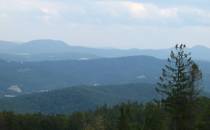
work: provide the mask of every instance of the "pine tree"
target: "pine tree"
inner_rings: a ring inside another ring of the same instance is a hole
[[[94,126],[95,130],[105,130],[105,124],[104,117],[100,115],[95,115],[94,124]]]
[[[194,128],[194,121],[195,116],[193,115],[194,111],[195,105],[196,100],[200,92],[199,79],[200,81],[202,77],[199,68],[192,59],[191,60],[190,53],[185,53],[186,45],[182,44],[175,46],[175,50],[171,51],[170,58],[168,58],[168,63],[162,70],[162,74],[160,77],[160,82],[158,82],[158,86],[156,89],[157,92],[162,95],[162,104],[167,112],[170,114],[171,118],[171,124],[170,129],[173,130],[193,130]]]
[[[129,121],[129,108],[126,106],[122,106],[120,109],[120,115],[119,119],[118,128],[120,130],[130,130]]]

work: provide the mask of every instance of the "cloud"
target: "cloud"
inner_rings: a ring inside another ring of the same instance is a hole
[[[201,25],[210,26],[210,10],[194,6],[178,5],[170,5],[164,6],[157,4],[153,1],[146,2],[128,1],[99,1],[95,0],[87,1],[83,0],[73,1],[62,0],[64,1],[54,0],[10,0],[4,1],[0,0],[0,11],[12,18],[16,19],[16,17],[22,18],[24,20],[33,20],[35,19],[40,20],[45,23],[56,23],[59,21],[60,23],[85,24],[118,24],[146,26],[186,26],[196,25],[203,26]]]
[[[158,18],[167,17],[177,17],[177,9],[175,8],[161,8],[155,5],[151,4],[146,4],[134,2],[128,2],[124,3],[127,5],[128,10],[131,14],[133,16],[139,18],[137,17],[144,18],[153,18],[151,17],[155,18],[160,17]]]
[[[201,43],[210,43],[209,37],[210,19],[210,10],[208,6],[210,2],[209,0],[202,0],[202,2],[197,0],[186,1],[178,0],[173,1],[163,0],[141,0],[141,3],[137,0],[71,0],[0,0],[0,39],[11,40],[28,40],[40,38],[49,38],[65,40],[71,43],[71,41],[88,46],[106,46],[126,48],[133,47],[145,47],[149,48],[158,47],[167,47],[169,42],[189,41],[194,44]],[[159,43],[156,46],[155,43]]]
[[[38,15],[49,16],[54,16],[59,15],[60,11],[62,11],[64,3],[56,2],[57,1],[51,2],[44,0],[9,0],[3,1],[5,0],[0,0],[0,11],[3,12],[8,15],[12,18],[16,19],[17,15],[20,19],[26,20],[24,19],[30,20],[34,18],[32,17],[37,17]]]
[[[98,11],[95,11],[91,10],[91,6],[87,6],[90,8],[85,8],[85,10],[90,17],[89,18],[93,23],[96,22],[95,19],[102,21],[103,25],[111,22],[113,24],[125,24],[139,26],[170,26],[174,27],[181,26],[195,26],[193,25],[202,26],[210,26],[210,20],[209,16],[210,10],[206,9],[198,8],[200,7],[180,5],[176,6],[172,5],[164,6],[157,5],[153,3],[145,3],[147,2],[142,3],[133,1],[100,1],[94,4],[93,2],[94,8]]]

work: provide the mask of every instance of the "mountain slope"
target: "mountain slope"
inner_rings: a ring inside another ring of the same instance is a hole
[[[62,41],[54,40],[34,40],[24,43],[19,43],[3,41],[0,41],[0,59],[3,59],[9,61],[36,61],[55,60],[65,60],[72,59],[97,58],[99,57],[95,55],[90,53],[86,53],[81,51],[76,51],[67,44]]]
[[[28,113],[29,112],[33,112],[54,113],[66,113],[78,111],[84,111],[91,110],[97,107],[105,104],[110,105],[118,104],[119,103],[129,101],[137,101],[141,102],[153,100],[154,98],[158,98],[153,85],[147,84],[128,84],[126,85],[117,85],[95,86],[82,86],[67,88],[59,90],[50,91],[50,92],[37,93],[21,96],[13,98],[6,98],[0,99],[0,110],[4,110],[11,111]]]
[[[93,85],[118,84],[131,83],[140,82],[155,83],[159,76],[161,68],[165,61],[151,57],[145,56],[132,56],[134,57],[114,58],[109,58],[90,60],[85,60],[77,61],[79,60],[56,61],[34,62],[25,62],[21,63],[17,62],[10,62],[0,61],[0,67],[1,71],[0,76],[0,90],[6,91],[12,86],[18,86],[24,92],[29,92],[62,88],[70,86],[81,85]]]

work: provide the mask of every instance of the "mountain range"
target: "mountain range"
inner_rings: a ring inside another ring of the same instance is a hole
[[[161,73],[161,70],[166,63],[166,59],[169,55],[171,49],[161,49],[157,50],[147,49],[114,49],[92,48],[76,46],[72,46],[62,41],[54,40],[34,40],[29,42],[21,43],[4,41],[0,41],[0,111],[13,111],[22,113],[29,112],[58,113],[69,113],[77,111],[81,111],[92,110],[97,107],[105,104],[112,105],[127,101],[134,101],[141,102],[150,101],[158,98],[157,94],[154,89]],[[210,49],[202,46],[196,46],[188,49],[188,51],[192,53],[192,57],[200,67],[203,73],[203,80],[200,82],[203,87],[203,94],[209,96],[210,86],[210,61],[208,57],[210,54]]]
[[[77,46],[73,46],[62,41],[56,40],[44,39],[40,39],[42,40],[35,40],[27,42],[20,43],[16,42],[0,41],[0,59],[2,59],[12,61],[35,61],[56,60],[66,60],[73,59],[82,60],[89,59],[102,58],[108,57],[106,58],[117,57],[131,56],[142,55],[152,56],[154,57],[163,59],[167,58],[170,52],[171,48],[167,49],[112,49],[96,48],[92,48]],[[195,46],[193,47],[188,49],[192,54],[195,60],[196,59],[208,61],[210,61],[210,59],[206,56],[210,55],[210,48],[208,48],[204,46]]]
[[[16,91],[19,93],[24,93],[42,91],[46,91],[54,89],[58,89],[66,87],[82,85],[92,85],[97,86],[111,84],[121,84],[143,82],[156,83],[162,67],[165,61],[157,59],[153,57],[147,56],[129,56],[131,57],[111,58],[106,58],[87,60],[75,60],[51,61],[29,62],[16,62],[0,61],[0,67],[1,71],[0,76],[0,89],[3,93],[7,92]]]
[[[90,85],[97,86],[115,84],[141,83],[155,84],[158,80],[161,73],[161,69],[167,61],[148,56],[130,56],[128,57],[109,58],[105,58],[86,60],[73,60],[51,61],[29,62],[18,62],[0,61],[0,67],[1,71],[0,76],[0,96],[11,96],[11,93],[13,93],[12,95],[29,93],[47,91],[55,89],[59,89],[67,87],[82,85]],[[210,79],[210,62],[201,61],[197,61],[197,62],[203,71],[203,86],[205,86],[205,90],[210,90],[210,81],[207,79]]]

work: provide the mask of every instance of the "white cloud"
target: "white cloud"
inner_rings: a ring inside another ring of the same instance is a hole
[[[196,24],[200,25],[204,24],[206,25],[210,25],[210,11],[208,10],[198,8],[189,6],[161,6],[151,3],[144,3],[128,1],[95,1],[97,0],[87,1],[82,0],[75,2],[75,1],[41,0],[0,0],[0,11],[12,17],[18,16],[24,20],[25,19],[30,20],[36,17],[45,22],[48,21],[47,23],[55,21],[59,21],[65,23],[83,23],[98,24],[96,23],[105,24],[137,24],[145,26],[146,25],[156,25],[158,26],[162,24],[165,25],[187,25]]]
[[[12,15],[20,13],[29,13],[33,15],[34,15],[34,11],[36,13],[40,12],[44,14],[50,14],[54,15],[59,13],[58,12],[62,11],[63,8],[65,4],[64,3],[56,2],[51,2],[43,0],[5,0],[0,0],[0,11],[3,12],[10,13]]]
[[[50,38],[76,42],[89,46],[107,46],[127,48],[130,47],[153,47],[155,42],[162,43],[160,47],[166,46],[171,41],[188,40],[194,44],[198,42],[209,42],[209,36],[210,18],[210,9],[199,6],[187,4],[182,5],[180,0],[179,4],[169,4],[171,1],[163,5],[153,0],[143,0],[144,2],[117,0],[76,0],[78,1],[72,0],[0,0],[0,39],[11,40],[27,40],[39,38]],[[162,4],[165,0],[160,0]]]
[[[177,17],[177,9],[175,8],[161,8],[155,5],[151,4],[146,4],[134,2],[126,2],[125,4],[127,5],[128,9],[130,12],[132,16],[143,18],[148,18],[146,17],[153,18],[151,17],[155,18],[160,17],[158,18],[167,17]]]

